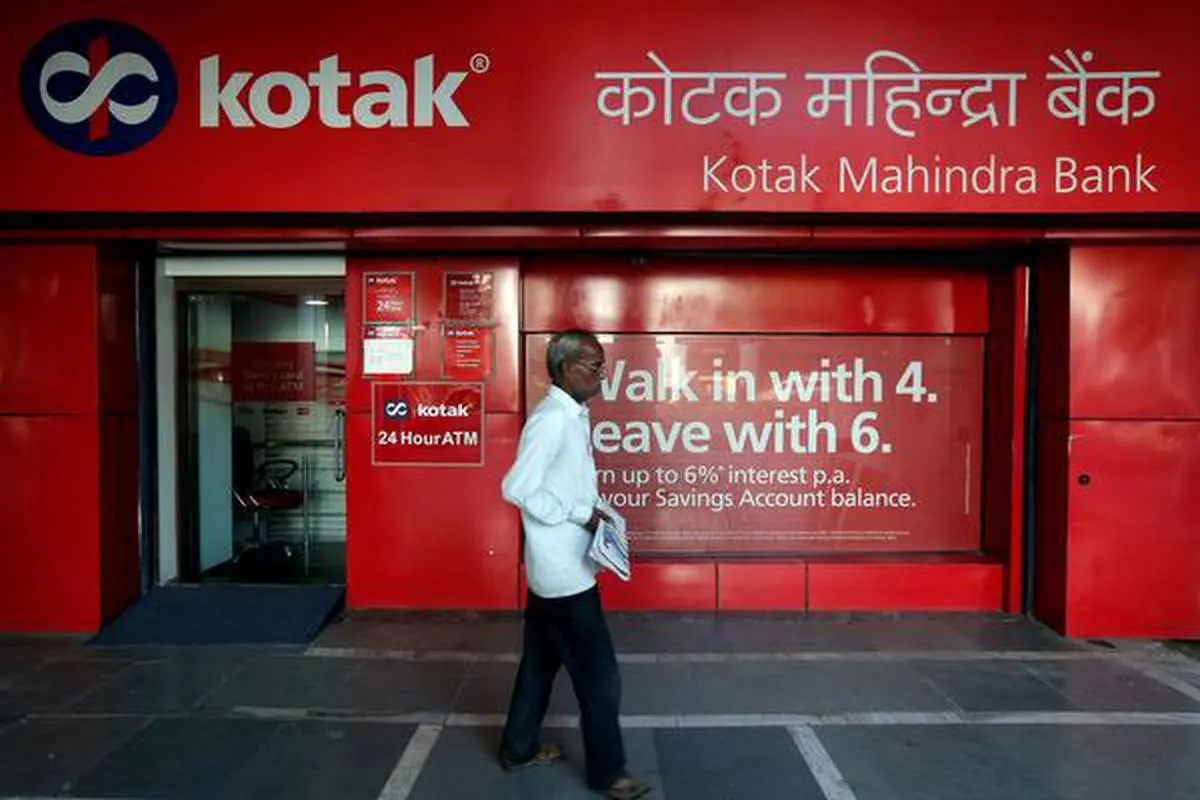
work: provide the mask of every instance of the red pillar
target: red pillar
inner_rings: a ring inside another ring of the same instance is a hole
[[[131,260],[88,244],[68,245],[0,245],[0,632],[92,632],[136,599],[138,591],[137,502],[137,380],[134,336],[133,273]]]
[[[515,457],[521,422],[519,396],[518,270],[513,259],[481,258],[404,260],[362,257],[350,260],[347,273],[346,318],[348,433],[347,536],[347,603],[352,608],[375,607],[506,609],[517,607],[520,542],[519,515],[500,496],[500,482]],[[489,272],[494,278],[494,318],[491,325],[492,371],[485,384],[484,467],[429,467],[377,466],[372,464],[371,381],[362,376],[364,276],[372,272],[412,272],[415,285],[415,381],[443,381],[441,323],[446,319],[444,285],[448,272]]]
[[[1079,246],[1043,271],[1040,296],[1040,449],[1037,614],[1070,637],[1200,637],[1200,536],[1196,535],[1194,489],[1200,481],[1200,333],[1195,312],[1200,306],[1200,247],[1181,245]]]

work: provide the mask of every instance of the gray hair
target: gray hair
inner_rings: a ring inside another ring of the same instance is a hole
[[[546,363],[547,371],[552,381],[557,381],[561,378],[566,367],[571,364],[577,362],[582,358],[585,347],[590,344],[599,348],[598,339],[591,333],[577,329],[573,329],[555,334],[550,340],[546,352]]]

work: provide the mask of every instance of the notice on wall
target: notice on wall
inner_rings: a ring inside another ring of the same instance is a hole
[[[445,315],[447,319],[456,322],[487,323],[494,320],[494,277],[492,272],[448,272],[446,276],[445,298],[446,306]]]
[[[606,342],[608,375],[591,407],[592,439],[602,496],[628,519],[632,548],[641,553],[755,553],[957,551],[979,548],[979,478],[981,470],[983,354],[982,337],[685,336],[618,335]],[[544,336],[527,339],[527,403],[537,404],[545,392]]]
[[[413,374],[415,343],[411,327],[398,325],[392,326],[378,325],[365,328],[363,340],[363,360],[362,375],[367,376],[406,376]]]
[[[379,466],[482,466],[484,462],[484,402],[482,385],[467,383],[406,382],[402,383],[378,383],[373,386],[372,419],[372,464]]]
[[[413,324],[415,315],[414,289],[415,285],[415,275],[411,272],[373,272],[364,274],[364,301],[363,320],[365,325],[384,324]]]
[[[486,382],[491,372],[493,353],[491,330],[487,328],[468,326],[447,325],[442,328],[442,376],[447,380],[466,382]]]
[[[292,342],[282,341],[235,342],[231,348],[231,398],[233,402],[308,402],[316,399],[316,356],[314,343],[310,341]]]

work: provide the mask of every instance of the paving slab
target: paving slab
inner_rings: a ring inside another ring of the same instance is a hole
[[[659,798],[814,798],[868,800],[965,798],[1043,800],[1161,797],[1200,799],[1200,663],[1153,643],[1117,643],[1112,647],[1061,639],[1035,623],[998,615],[837,615],[633,614],[611,616],[620,657],[626,742],[632,771],[651,782]],[[545,737],[565,744],[568,762],[515,774],[501,772],[494,757],[521,646],[518,614],[355,612],[328,629],[315,646],[82,646],[78,641],[0,640],[0,797],[252,798],[524,798],[528,800],[595,797],[585,786],[575,697],[565,670],[554,688]]]

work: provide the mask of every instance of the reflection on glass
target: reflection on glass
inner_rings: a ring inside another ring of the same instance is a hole
[[[183,556],[186,578],[284,582],[310,580],[343,583],[345,576],[345,388],[344,299],[341,295],[254,291],[197,293],[186,296],[188,372],[186,510],[188,529]]]

